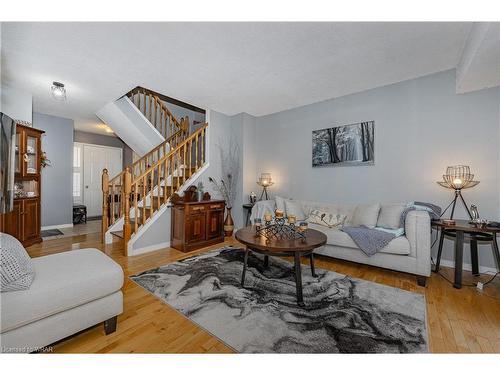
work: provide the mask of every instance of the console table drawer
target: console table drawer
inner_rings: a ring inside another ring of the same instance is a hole
[[[189,207],[189,213],[192,214],[197,214],[201,212],[205,211],[206,207],[203,205],[194,205]]]
[[[210,204],[209,207],[210,210],[220,210],[224,209],[224,204]]]

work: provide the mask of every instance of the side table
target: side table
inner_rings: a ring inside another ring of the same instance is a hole
[[[252,209],[254,205],[255,204],[249,203],[247,204],[243,204],[243,209],[247,211],[246,217],[246,221],[245,226],[249,226],[250,218]]]
[[[467,234],[470,238],[470,243],[472,270],[473,275],[479,275],[478,252],[477,241],[491,241],[492,248],[497,267],[500,271],[500,254],[497,239],[497,234],[500,233],[500,228],[476,225],[477,224],[470,224],[468,220],[455,220],[455,225],[446,224],[442,220],[432,222],[432,226],[441,230],[439,245],[436,263],[435,272],[439,271],[440,262],[443,246],[444,239],[447,235],[455,238],[455,274],[453,286],[459,290],[462,286],[463,251],[464,239]]]

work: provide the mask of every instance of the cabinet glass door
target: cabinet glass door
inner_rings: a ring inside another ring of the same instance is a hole
[[[20,168],[21,164],[21,158],[22,156],[21,151],[22,153],[21,146],[21,135],[20,133],[16,133],[15,144],[15,173],[19,173],[21,172]]]
[[[28,135],[27,137],[25,157],[26,167],[26,174],[38,174],[37,165],[38,156],[37,153],[38,151],[37,138]]]

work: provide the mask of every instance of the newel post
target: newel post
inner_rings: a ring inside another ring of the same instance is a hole
[[[131,183],[131,171],[130,167],[127,167],[123,175],[122,201],[123,207],[124,223],[123,227],[124,245],[125,255],[128,256],[128,243],[130,239],[131,235],[130,210]]]
[[[105,242],[105,234],[108,228],[109,220],[108,196],[109,192],[109,177],[107,169],[103,169],[102,176],[102,190],[103,194],[102,205],[102,241]]]
[[[185,135],[189,134],[189,124],[190,124],[189,120],[189,116],[186,115],[185,117],[181,119],[181,127],[184,134]]]

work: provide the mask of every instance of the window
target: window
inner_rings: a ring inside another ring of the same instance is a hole
[[[82,149],[80,145],[76,145],[74,146],[73,157],[73,167],[76,168],[80,168],[81,166],[81,153]]]
[[[79,198],[81,195],[81,173],[79,172],[74,172],[73,175],[73,197],[75,198]]]
[[[83,148],[82,144],[74,143],[73,154],[73,203],[83,203],[83,196],[82,192],[83,176],[82,177],[83,169],[83,162],[82,158],[83,152]]]

